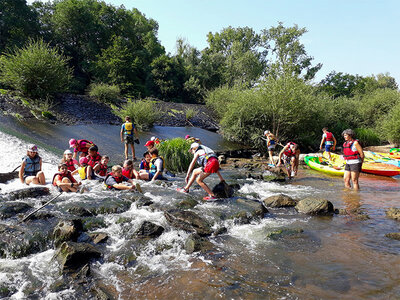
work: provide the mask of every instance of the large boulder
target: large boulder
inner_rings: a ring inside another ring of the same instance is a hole
[[[226,183],[225,181],[222,181],[216,185],[212,190],[215,195],[216,198],[229,198],[233,196],[234,192],[234,188]]]
[[[213,249],[214,245],[206,238],[202,237],[197,234],[192,234],[187,238],[185,242],[185,246],[184,246],[187,253],[190,254],[194,252],[199,252],[204,253],[209,251]]]
[[[249,211],[253,217],[258,217],[262,218],[266,212],[267,214],[268,212],[268,211],[266,207],[261,203],[259,201],[249,200],[239,198],[236,202],[243,207],[249,210]]]
[[[88,263],[92,259],[100,258],[101,254],[95,247],[90,244],[86,243],[76,243],[71,241],[62,243],[60,247],[55,254],[54,258],[58,261],[61,266],[63,271],[71,269],[77,269],[83,266]]]
[[[164,232],[164,228],[161,226],[160,226],[148,221],[144,221],[141,225],[139,229],[135,232],[136,237],[143,238],[154,238],[158,237]]]
[[[199,216],[195,213],[190,211],[174,210],[164,211],[164,214],[168,222],[174,227],[190,232],[195,232],[201,236],[207,236],[212,234],[212,230],[210,224],[204,219]]]
[[[18,173],[20,172],[16,171],[13,171],[15,172],[4,173],[0,173],[0,183],[5,183],[10,180],[17,178],[18,178]]]
[[[292,207],[296,206],[297,202],[297,201],[292,198],[288,196],[283,194],[281,194],[277,195],[271,196],[263,200],[264,205],[268,207],[278,208],[283,207]]]
[[[334,209],[333,204],[325,199],[312,198],[310,197],[311,198],[306,198],[299,201],[295,207],[296,210],[301,213],[313,215],[331,215],[334,213]]]
[[[57,247],[66,241],[77,241],[77,239],[83,229],[82,223],[80,219],[76,219],[78,220],[61,220],[55,227],[53,231],[54,245]]]
[[[395,208],[393,207],[386,210],[386,215],[387,217],[395,220],[400,221],[400,208]]]
[[[27,204],[28,203],[18,202],[4,202],[0,204],[0,219],[5,219],[13,217],[18,214],[27,212],[28,211],[33,208],[33,207]]]
[[[28,187],[30,188],[26,188],[10,192],[8,195],[9,199],[12,200],[27,198],[35,198],[48,195],[50,194],[49,188],[45,187]]]
[[[189,209],[194,208],[197,204],[198,206],[198,202],[194,199],[190,197],[188,197],[185,199],[180,201],[176,206],[181,209]]]

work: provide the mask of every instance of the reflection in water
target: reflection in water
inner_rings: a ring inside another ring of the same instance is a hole
[[[347,213],[351,214],[350,215],[355,212],[358,212],[361,205],[360,200],[361,202],[361,197],[359,192],[352,190],[348,191],[347,189],[347,192],[343,193],[342,196],[343,202],[345,205]]]

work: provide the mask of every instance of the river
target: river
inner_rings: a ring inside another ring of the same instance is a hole
[[[91,278],[101,287],[120,299],[356,299],[398,299],[400,295],[400,241],[385,238],[386,233],[399,231],[399,223],[385,217],[385,209],[400,206],[400,180],[363,174],[360,180],[361,192],[344,191],[341,178],[329,176],[301,167],[298,177],[287,183],[271,183],[246,178],[242,169],[221,170],[228,182],[239,183],[240,189],[233,199],[206,203],[201,202],[192,210],[207,219],[215,228],[223,226],[227,228],[226,233],[208,238],[213,243],[213,250],[203,254],[186,252],[183,247],[188,234],[169,225],[161,210],[138,206],[134,203],[123,212],[99,214],[96,218],[102,222],[103,226],[89,230],[106,233],[109,237],[105,245],[99,246],[104,256],[91,264]],[[101,151],[110,155],[113,161],[122,161],[122,146],[119,141],[119,127],[108,125],[54,126],[39,124],[19,124],[9,119],[2,119],[0,140],[1,172],[10,171],[18,165],[28,142],[35,142],[39,144],[47,182],[56,170],[55,166],[70,137],[94,139]],[[63,284],[59,265],[53,258],[55,251],[51,246],[42,251],[20,258],[5,257],[0,259],[0,295],[13,299],[95,299],[96,293],[88,286]],[[237,209],[236,198],[259,200],[281,192],[299,200],[309,196],[327,198],[337,208],[353,209],[358,208],[370,217],[361,221],[352,215],[335,215],[331,217],[312,217],[299,214],[293,209],[272,209],[261,219],[254,219],[248,224],[240,224],[226,217]],[[45,210],[66,218],[70,217],[67,210],[71,205],[94,206],[126,196],[120,193],[104,192],[98,184],[86,183],[92,189],[86,194],[64,194]],[[154,185],[142,182],[144,193],[157,207],[172,208],[177,202],[188,197],[200,200],[204,193],[199,187],[193,189],[190,196],[179,194],[174,190],[183,184],[184,176],[178,175],[166,185]],[[192,128],[167,128],[159,127],[141,137],[140,154],[143,150],[143,142],[152,135],[167,138],[189,134],[200,137],[208,146],[224,149],[236,146],[224,141],[214,133]],[[145,219],[166,228],[162,235],[144,243],[130,237]],[[7,192],[23,187],[17,180],[1,185],[1,196],[7,197]],[[271,239],[271,233],[287,229],[301,229],[300,233]],[[55,226],[51,221],[38,221],[30,223],[39,226]],[[3,225],[15,224],[17,219],[0,220]],[[23,199],[36,207],[41,206],[36,199]],[[212,185],[218,182],[212,175],[206,182]],[[54,188],[52,195],[58,194]]]

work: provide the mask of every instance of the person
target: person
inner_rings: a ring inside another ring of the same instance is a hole
[[[275,135],[268,131],[267,135],[266,133],[267,141],[267,147],[269,156],[270,164],[274,166],[275,166],[275,163],[273,157],[273,153],[275,149],[277,142]]]
[[[191,186],[195,180],[208,194],[208,196],[204,197],[203,200],[211,200],[215,199],[215,195],[203,180],[213,173],[217,174],[221,182],[225,181],[219,171],[219,162],[216,155],[213,150],[205,146],[195,142],[196,143],[192,143],[189,150],[194,156],[190,165],[188,169],[187,174],[185,178],[186,183],[187,183],[185,187],[176,189],[180,192],[188,193]],[[194,169],[196,163],[201,167]]]
[[[342,136],[344,137],[345,141],[343,145],[343,157],[346,162],[344,176],[344,184],[346,188],[351,188],[351,181],[353,184],[353,190],[359,190],[359,175],[362,168],[362,164],[364,160],[364,153],[362,148],[359,142],[355,139],[355,135],[354,131],[350,129],[343,130]]]
[[[119,165],[114,165],[112,168],[112,172],[108,174],[107,175],[104,182],[105,187],[110,190],[129,190],[131,191],[136,190],[140,192],[142,192],[141,188],[139,184],[134,185],[132,179],[130,179],[122,175],[122,167]],[[126,185],[122,182],[127,182],[131,184],[130,186]]]
[[[154,136],[152,137],[151,137],[150,141],[152,141],[157,145],[161,143],[161,140],[158,138]]]
[[[81,157],[79,161],[80,167],[78,169],[78,173],[81,179],[84,180],[87,178],[88,161],[87,157]]]
[[[52,181],[53,185],[57,187],[60,192],[77,192],[78,188],[81,184],[81,182],[77,182],[72,175],[70,170],[68,170],[68,168],[67,164],[63,163],[61,163],[58,167],[59,172],[54,175]]]
[[[156,180],[168,180],[163,176],[164,166],[164,160],[160,155],[159,157],[159,152],[157,148],[154,148],[149,151],[151,158],[149,166],[150,167],[149,172],[142,172],[138,174],[138,179],[147,180],[153,182]]]
[[[331,156],[330,152],[335,150],[336,144],[337,142],[334,136],[331,132],[329,132],[327,127],[325,127],[322,129],[323,133],[320,145],[320,148],[322,151],[324,142],[325,144],[325,151],[327,154],[329,160],[331,160]]]
[[[36,145],[30,144],[27,148],[27,155],[22,158],[22,163],[19,172],[19,178],[21,182],[28,185],[31,183],[36,184],[45,185],[45,176],[42,170],[42,160],[38,153],[38,149]]]
[[[95,167],[101,160],[101,156],[98,152],[98,150],[97,146],[92,146],[91,148],[90,146],[88,153],[89,153],[87,157],[88,161],[87,165],[87,179],[91,180],[93,179],[97,179],[94,173],[95,171]]]
[[[299,162],[300,151],[298,145],[292,142],[288,142],[284,147],[279,154],[278,162],[277,167],[281,166],[283,161],[283,163],[287,174],[289,178],[296,176],[297,174]]]
[[[61,161],[61,163],[63,163],[67,165],[69,171],[73,172],[76,170],[76,166],[80,165],[79,164],[77,160],[73,158],[73,152],[70,150],[68,149],[64,151],[63,157]]]
[[[131,160],[125,160],[124,163],[122,170],[122,175],[130,179],[139,179],[139,176],[137,172],[134,168],[133,161]]]
[[[128,158],[129,145],[131,146],[132,152],[132,158],[135,162],[136,160],[135,152],[135,148],[134,144],[135,142],[139,144],[139,141],[137,131],[129,116],[125,116],[125,123],[122,124],[120,134],[121,142],[124,143],[124,148],[125,160],[129,159]],[[135,135],[136,139],[134,137]]]
[[[70,148],[74,148],[73,160],[74,159],[78,158],[77,157],[78,152],[81,152],[79,156],[79,158],[83,157],[88,155],[88,151],[90,147],[95,146],[96,146],[93,142],[83,139],[78,140],[74,139],[70,139],[69,142]]]
[[[93,179],[104,179],[108,172],[107,173],[108,168],[109,156],[107,155],[103,155],[100,161],[96,163],[96,164],[93,169],[94,173]]]
[[[148,140],[150,141],[147,141],[145,145],[144,145],[147,149],[149,151],[155,147],[155,145],[154,141]]]
[[[139,173],[142,172],[148,173],[150,169],[150,165],[151,157],[150,153],[147,151],[143,154],[143,158],[139,166]]]
[[[186,135],[185,137],[185,141],[186,140],[192,143],[196,142],[200,144],[201,144],[201,142],[199,138],[196,138],[189,135]]]

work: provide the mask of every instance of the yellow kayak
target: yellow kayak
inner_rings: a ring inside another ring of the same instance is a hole
[[[342,167],[336,166],[331,163],[326,159],[321,157],[313,156],[305,156],[304,160],[307,165],[312,169],[331,175],[338,176],[343,176],[344,174],[344,164]]]

